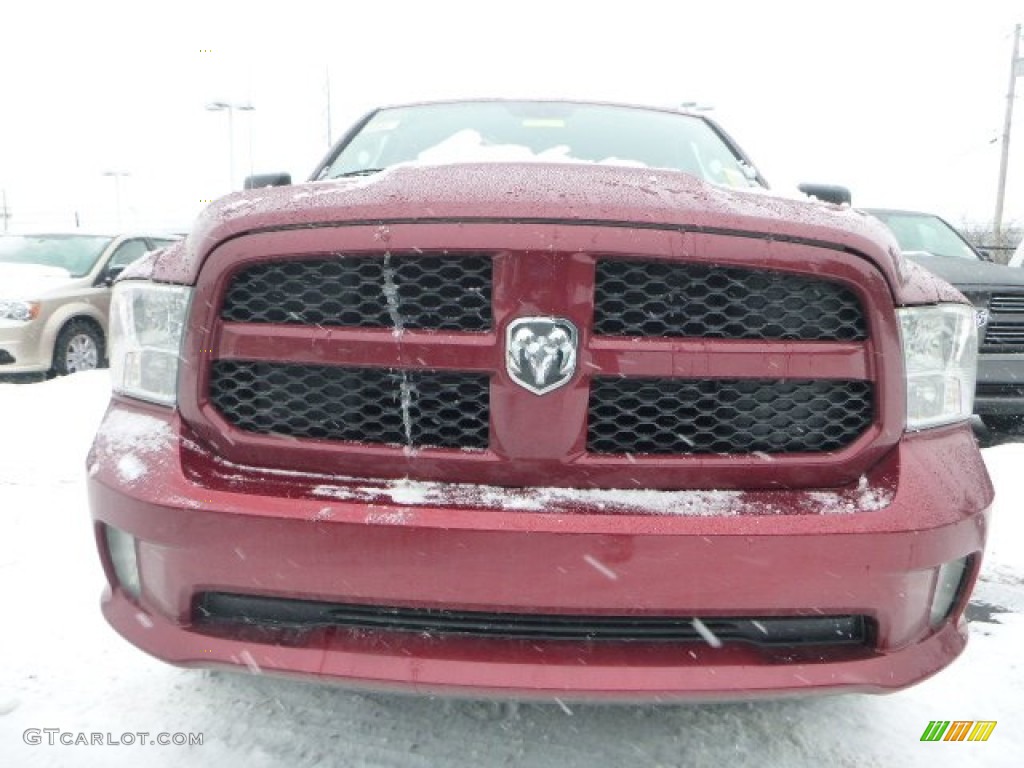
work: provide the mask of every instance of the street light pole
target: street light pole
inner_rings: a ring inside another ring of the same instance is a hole
[[[127,177],[131,173],[124,171],[106,171],[101,174],[107,177],[113,177],[115,186],[115,196],[116,216],[117,228],[121,229],[122,224],[121,209],[120,181],[122,177]]]
[[[1021,24],[1016,24],[1014,31],[1014,39],[1003,134],[1002,139],[1001,155],[998,186],[993,228],[997,245],[1001,236],[1001,229],[1008,162],[1013,107],[1015,96],[1015,86],[1017,77],[1024,75],[1024,60],[1019,55],[1019,49],[1021,34]]]
[[[248,102],[239,103],[224,101],[214,101],[206,105],[206,109],[210,111],[226,111],[228,118],[228,143],[229,165],[229,191],[233,191],[235,187],[235,162],[233,117],[234,111],[254,111],[254,106]],[[251,164],[251,143],[250,145],[250,166]]]
[[[0,190],[0,198],[3,202],[0,202],[0,216],[3,220],[3,226],[4,232],[8,232],[8,220],[12,217],[8,207],[7,200],[6,189]]]

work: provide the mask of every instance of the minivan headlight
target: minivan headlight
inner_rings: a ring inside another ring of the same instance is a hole
[[[176,404],[178,364],[191,292],[188,287],[129,280],[115,284],[111,301],[110,318],[110,365],[114,392],[170,406]]]
[[[916,430],[943,425],[970,418],[973,411],[978,345],[975,313],[972,307],[959,304],[945,304],[932,306],[898,309],[905,367],[907,391],[907,429]]]
[[[38,317],[40,309],[40,302],[36,301],[25,301],[0,299],[0,319],[14,320],[20,322],[28,322]]]

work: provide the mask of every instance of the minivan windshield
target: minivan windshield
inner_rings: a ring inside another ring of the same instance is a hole
[[[690,114],[623,106],[562,102],[482,101],[430,104],[382,109],[372,114],[316,177],[326,179],[368,174],[399,164],[435,164],[477,162],[531,162],[586,163],[666,169],[686,172],[713,183],[733,187],[761,187],[756,172],[736,152],[710,122]]]
[[[111,241],[112,237],[85,235],[2,235],[0,239],[0,264],[21,264],[45,266],[64,269],[73,277],[80,277],[89,273],[104,250]]]

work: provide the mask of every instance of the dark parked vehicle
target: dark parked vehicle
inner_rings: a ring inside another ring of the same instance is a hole
[[[894,234],[906,256],[953,285],[965,295],[975,307],[979,333],[978,369],[975,410],[989,428],[998,431],[1018,431],[1024,421],[1024,271],[989,261],[986,255],[978,251],[951,225],[939,216],[921,212],[881,209],[863,209],[885,223]]]
[[[1016,247],[1007,263],[1011,267],[1020,267],[1024,266],[1024,239]]]
[[[170,663],[316,676],[355,685],[475,695],[649,699],[764,695],[782,692],[889,691],[915,683],[951,663],[968,641],[964,610],[981,563],[993,491],[970,427],[977,347],[974,311],[952,287],[902,263],[894,238],[878,222],[848,207],[772,196],[737,146],[707,117],[672,110],[576,102],[469,101],[384,108],[367,115],[329,154],[308,184],[263,188],[266,179],[211,205],[184,242],[136,264],[115,287],[111,364],[115,394],[88,459],[90,503],[109,587],[102,604],[107,619],[130,642]]]

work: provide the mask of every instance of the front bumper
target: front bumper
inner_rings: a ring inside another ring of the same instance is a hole
[[[52,363],[52,350],[43,350],[43,323],[38,320],[27,323],[20,323],[8,320],[0,320],[0,375],[42,372],[48,370]]]
[[[132,643],[165,661],[188,666],[233,665],[261,671],[332,678],[350,685],[457,694],[636,699],[725,697],[847,690],[885,692],[915,683],[951,663],[967,642],[963,611],[984,547],[992,488],[968,426],[909,435],[862,483],[863,509],[835,503],[835,495],[781,490],[739,495],[713,515],[710,506],[667,514],[610,511],[596,506],[530,511],[494,505],[442,506],[413,499],[366,502],[320,484],[305,492],[302,478],[282,478],[253,490],[251,473],[240,468],[232,487],[207,488],[190,479],[177,416],[164,409],[115,401],[98,436],[89,460],[89,493],[101,556],[111,585],[102,602],[108,622]],[[804,617],[850,615],[866,617],[872,628],[867,642],[767,647],[749,642],[534,639],[325,626],[293,627],[246,622],[206,624],[198,603],[210,593],[370,606],[517,615],[675,617]],[[117,581],[103,526],[112,526],[135,537],[142,594],[132,599]],[[949,615],[935,625],[928,620],[939,565],[967,557],[971,565]]]

